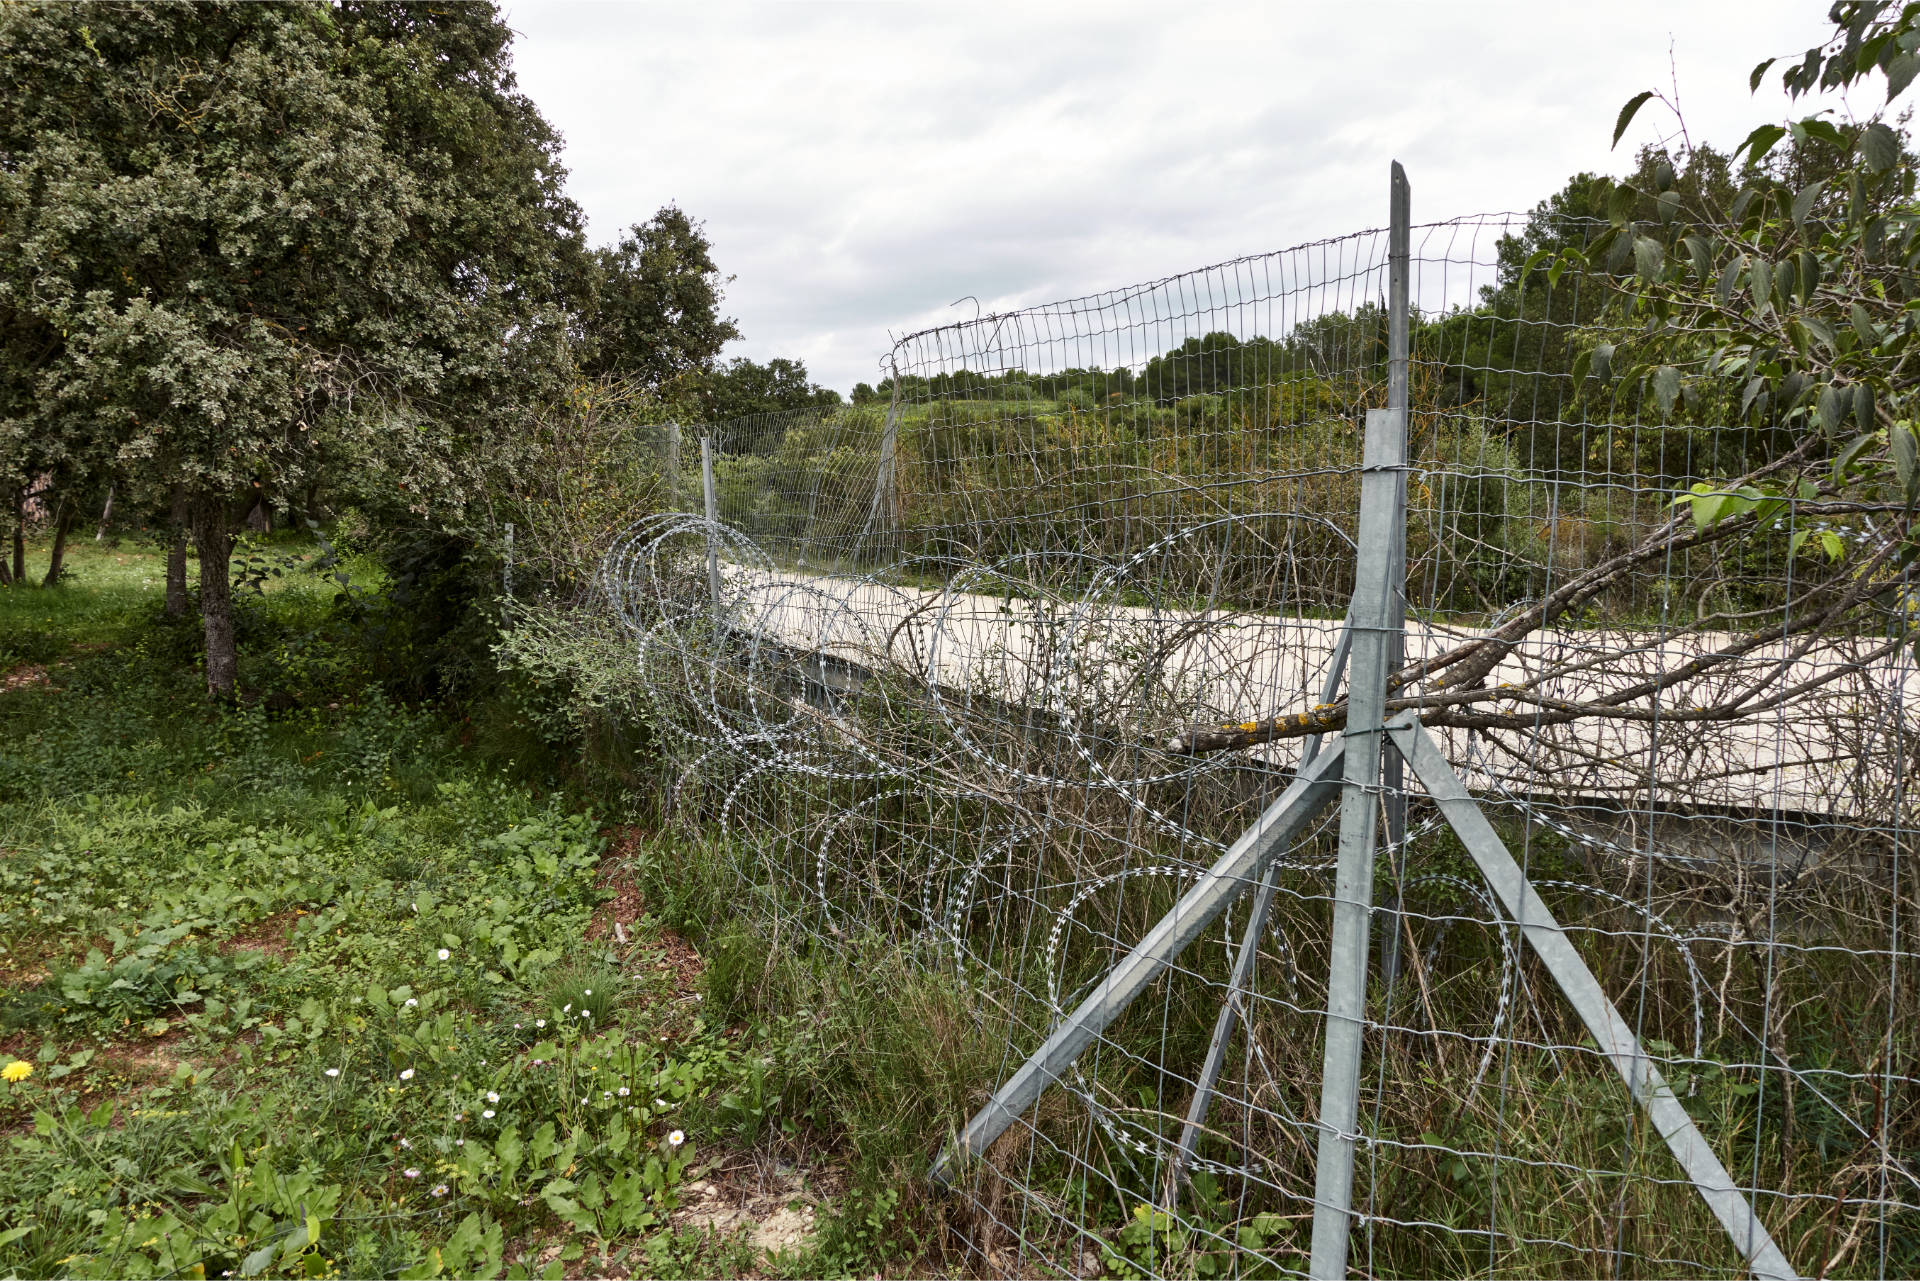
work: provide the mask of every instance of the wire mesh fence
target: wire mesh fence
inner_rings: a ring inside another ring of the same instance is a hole
[[[634,526],[605,561],[601,586],[636,638],[648,718],[669,743],[672,812],[728,851],[771,929],[836,949],[901,951],[954,985],[1003,1062],[981,1101],[1113,987],[1128,958],[1169,927],[1191,937],[977,1153],[950,1168],[982,1270],[1115,1275],[1294,1275],[1307,1271],[1316,1203],[1340,809],[1321,808],[1223,873],[1289,786],[1309,784],[1348,732],[1348,608],[1373,535],[1362,534],[1363,421],[1394,394],[1388,232],[1368,231],[1123,289],[911,334],[890,351],[881,405],[824,407],[688,429],[662,465],[680,510]],[[1904,765],[1916,746],[1913,598],[1887,513],[1862,497],[1811,481],[1778,502],[1738,499],[1738,485],[1807,467],[1804,435],[1700,398],[1663,409],[1643,385],[1607,378],[1607,356],[1632,339],[1605,275],[1528,271],[1536,250],[1580,244],[1595,228],[1538,214],[1483,216],[1412,228],[1406,317],[1404,519],[1385,548],[1407,624],[1392,637],[1383,714],[1420,722],[1631,1033],[1633,1061],[1656,1070],[1788,1263],[1803,1274],[1896,1276],[1920,1270],[1911,840],[1917,819]],[[1362,800],[1379,814],[1353,1155],[1351,1269],[1367,1275],[1720,1275],[1764,1268],[1670,1152],[1673,1127],[1623,1089],[1618,1047],[1600,1044],[1431,781],[1393,756]]]

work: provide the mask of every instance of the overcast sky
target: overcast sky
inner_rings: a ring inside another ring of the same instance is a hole
[[[1384,223],[1389,160],[1408,167],[1416,222],[1533,205],[1581,169],[1621,173],[1637,146],[1672,129],[1672,117],[1649,105],[1616,154],[1608,146],[1618,107],[1640,88],[1670,88],[1669,47],[1691,136],[1731,147],[1756,123],[1787,112],[1776,81],[1749,98],[1746,75],[1761,57],[1799,52],[1824,35],[1827,0],[1575,4],[1521,3],[1150,5],[621,4],[507,0],[521,84],[565,137],[571,189],[600,244],[672,201],[706,223],[743,338],[727,355],[803,358],[815,380],[844,391],[870,380],[893,335],[973,315],[972,294],[986,311],[1071,296]]]

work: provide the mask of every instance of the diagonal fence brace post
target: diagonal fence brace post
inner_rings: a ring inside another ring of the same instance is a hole
[[[945,1184],[956,1160],[981,1154],[1038,1099],[1039,1095],[1240,895],[1255,884],[1268,865],[1333,798],[1339,787],[1344,745],[1337,742],[1306,765],[1285,790],[1069,1016],[1057,1026],[1038,1050],[1009,1078],[932,1165],[930,1177]]]
[[[1634,1031],[1624,1021],[1427,730],[1408,711],[1388,726],[1389,738],[1460,839],[1494,893],[1555,980],[1598,1045],[1719,1221],[1754,1275],[1765,1278],[1791,1278],[1797,1275],[1665,1080],[1653,1066]]]
[[[1280,867],[1277,860],[1272,863],[1258,888],[1234,963],[1228,987],[1186,1117],[1169,1176],[1166,1200],[1169,1212],[1176,1207],[1180,1186],[1194,1154],[1223,1065],[1227,1046],[1241,1017],[1241,1007],[1258,955],[1258,942],[1266,927]],[[1323,704],[1335,701],[1344,675],[1351,642],[1351,630],[1343,625],[1329,664],[1320,700]],[[1304,743],[1300,769],[1304,769],[1320,752],[1321,736],[1310,735]]]

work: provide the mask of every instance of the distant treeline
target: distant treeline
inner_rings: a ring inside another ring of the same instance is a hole
[[[1302,324],[1281,339],[1257,335],[1245,339],[1223,330],[1191,338],[1135,368],[1074,367],[1051,373],[1033,373],[1019,367],[992,374],[963,368],[932,375],[905,374],[897,379],[900,395],[907,402],[938,400],[1039,400],[1109,404],[1118,400],[1169,403],[1197,395],[1216,395],[1276,385],[1301,376],[1320,376],[1376,366],[1386,359],[1385,313],[1371,303],[1351,312],[1335,312]],[[875,386],[859,384],[851,395],[854,405],[892,400],[897,380],[888,377]]]

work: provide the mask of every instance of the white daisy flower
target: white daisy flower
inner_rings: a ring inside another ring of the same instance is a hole
[[[668,1145],[672,1148],[678,1149],[685,1141],[685,1133],[681,1130],[677,1129],[670,1132],[667,1138]]]
[[[331,1078],[337,1078],[340,1074],[340,1070],[336,1067],[331,1067],[326,1069],[324,1074]]]
[[[419,1176],[421,1172],[418,1168],[408,1167],[403,1171],[404,1177],[410,1180],[415,1179]]]
[[[440,1184],[435,1186],[432,1190],[431,1195],[437,1198],[445,1195],[449,1191],[448,1186],[444,1184]]]
[[[442,948],[437,950],[437,958],[442,961],[447,961],[451,954],[449,949]]]
[[[411,1080],[415,1074],[415,1070],[411,1068],[400,1071],[399,1079],[403,1081]]]
[[[500,1097],[498,1093],[493,1091],[488,1091],[485,1097],[487,1102],[492,1103],[496,1103],[500,1101]]]
[[[494,1117],[496,1113],[493,1109],[485,1109],[481,1114],[484,1119],[490,1119]]]

